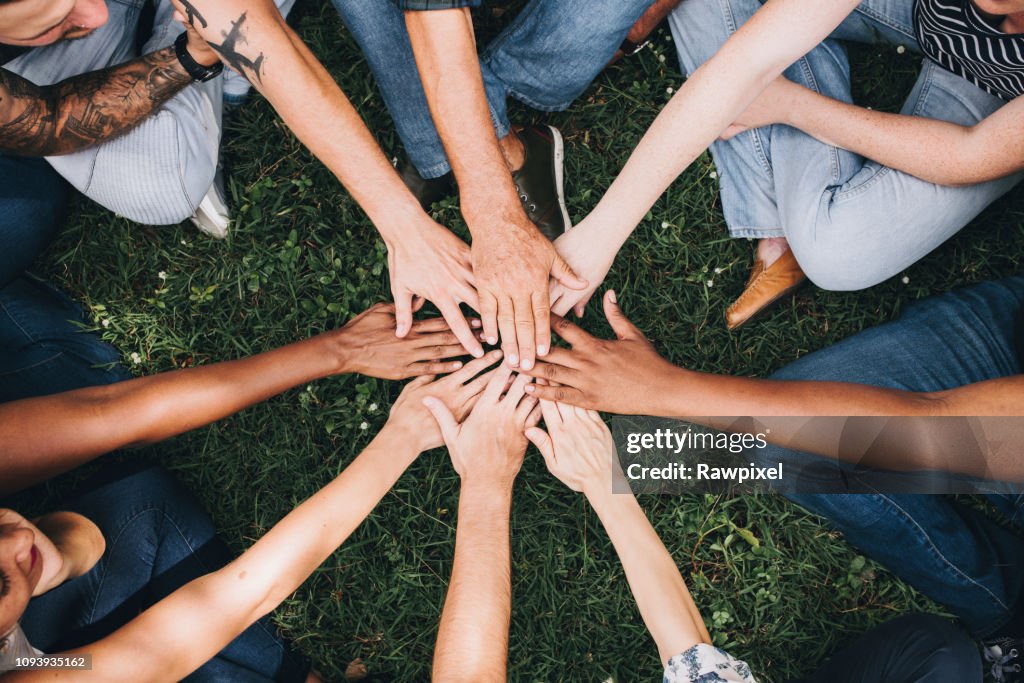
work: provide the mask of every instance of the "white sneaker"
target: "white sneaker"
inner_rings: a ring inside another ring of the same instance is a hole
[[[200,231],[217,239],[223,239],[227,238],[230,215],[224,199],[223,180],[219,169],[213,184],[208,192],[201,202],[195,213],[189,220],[198,227]]]

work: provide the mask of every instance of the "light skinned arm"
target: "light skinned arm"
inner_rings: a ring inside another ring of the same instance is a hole
[[[589,281],[587,287],[576,292],[556,285],[550,292],[554,312],[563,314],[587,302],[606,275],[618,251],[667,187],[732,124],[760,93],[789,66],[827,37],[859,4],[856,0],[768,0],[707,62],[694,71],[654,121],[606,193],[585,220],[557,240],[556,249],[580,277]]]
[[[474,379],[494,358],[472,360],[459,372],[433,382],[430,376],[419,377],[407,385],[391,410],[389,420],[375,439],[337,478],[291,512],[241,556],[223,568],[188,583],[104,639],[62,655],[89,653],[93,655],[93,671],[29,671],[10,674],[10,681],[58,680],[63,681],[179,681],[203,664],[257,620],[278,606],[355,530],[420,453],[443,443],[436,422],[422,402],[427,395],[443,404],[450,415],[466,415],[495,371]]]
[[[612,493],[615,473],[615,447],[609,430],[596,412],[543,400],[540,405],[548,432],[538,428],[528,429],[526,434],[542,454],[550,472],[570,488],[585,495],[599,517],[617,552],[643,620],[656,643],[663,663],[698,644],[712,642],[697,607],[675,563],[633,495]]]
[[[723,137],[728,137],[744,130],[777,123],[795,127],[825,143],[849,150],[883,165],[936,184],[956,186],[974,184],[1004,177],[1024,168],[1024,101],[1020,98],[1008,103],[973,126],[965,126],[929,118],[875,111],[836,100],[780,77],[743,113]]]
[[[434,658],[432,680],[446,683],[454,681],[505,681],[511,605],[509,522],[513,483],[522,463],[527,443],[524,433],[540,417],[535,401],[524,392],[530,378],[520,374],[513,382],[511,368],[504,363],[493,374],[469,416],[460,424],[444,404],[433,397],[424,403],[436,419],[461,482],[455,556],[452,575],[440,623]]]
[[[333,172],[376,226],[388,247],[392,289],[397,307],[397,335],[404,336],[411,329],[414,294],[433,301],[471,355],[479,357],[484,353],[458,307],[460,301],[479,308],[468,246],[428,216],[405,185],[344,93],[319,61],[285,21],[271,0],[173,0],[178,10],[226,64],[243,74],[269,101],[302,143]]]
[[[996,418],[1024,416],[1024,375],[994,379],[944,391],[914,392],[851,383],[816,381],[788,381],[717,375],[676,367],[661,357],[640,331],[622,314],[613,291],[607,292],[604,301],[605,313],[617,339],[603,340],[595,338],[567,320],[556,317],[554,330],[572,345],[572,350],[556,348],[543,363],[529,373],[559,386],[532,385],[526,389],[537,397],[615,413],[679,418],[720,428],[767,432],[768,441],[788,448],[891,469],[939,469],[1008,481],[1024,481],[1024,469],[1011,451],[1024,437],[1024,421],[1000,419],[972,420],[936,420],[932,418]],[[857,422],[862,438],[850,438],[850,418],[880,418]],[[738,417],[755,417],[756,425],[737,425],[732,421]],[[963,457],[966,448],[977,449],[977,457]],[[841,416],[831,420],[793,419]],[[978,429],[983,429],[986,439],[977,439]]]
[[[472,258],[485,336],[492,345],[500,339],[508,363],[528,368],[550,348],[548,283],[551,276],[573,290],[587,285],[576,277],[525,214],[493,127],[480,70],[469,9],[406,11],[406,23],[430,109],[459,185],[461,208],[473,237]]]
[[[0,493],[10,493],[69,470],[112,450],[157,442],[213,422],[296,386],[327,376],[354,372],[391,379],[453,371],[462,366],[459,361],[441,361],[465,353],[441,318],[417,323],[405,339],[394,337],[394,306],[380,303],[350,321],[345,327],[281,348],[239,360],[159,374],[113,384],[0,404]]]

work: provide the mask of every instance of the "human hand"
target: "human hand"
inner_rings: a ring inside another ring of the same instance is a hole
[[[549,279],[553,278],[570,289],[584,289],[588,283],[575,275],[550,242],[523,215],[524,224],[512,223],[475,230],[472,250],[473,268],[476,278],[484,336],[492,345],[500,339],[507,361],[511,367],[528,369],[533,367],[538,356],[544,357],[551,348]]]
[[[547,432],[537,427],[530,428],[525,432],[527,437],[541,453],[550,472],[573,491],[582,492],[588,495],[597,486],[611,487],[614,468],[615,446],[610,432],[598,413],[578,407],[541,400],[541,409]]]
[[[572,346],[571,350],[556,348],[535,368],[523,373],[552,382],[560,386],[529,385],[526,390],[538,398],[567,403],[586,408],[622,414],[649,414],[651,402],[680,370],[659,355],[652,344],[623,314],[617,304],[614,291],[608,290],[604,299],[605,314],[617,338],[613,340],[604,340],[594,337],[564,318],[556,317],[552,328]]]
[[[536,400],[526,394],[525,389],[533,380],[523,374],[513,377],[513,370],[504,362],[490,377],[487,384],[471,412],[461,423],[445,403],[433,394],[422,401],[435,418],[448,448],[453,465],[465,485],[495,486],[499,488],[511,487],[522,463],[527,443],[525,430],[537,424],[541,415]]]
[[[465,303],[479,311],[470,247],[450,231],[424,215],[422,224],[404,231],[400,240],[386,241],[392,294],[396,307],[396,335],[403,338],[411,329],[414,304],[417,297],[431,301],[438,309],[448,326],[470,355],[481,357],[485,351],[464,317],[458,304]]]
[[[441,402],[457,420],[462,420],[470,412],[497,369],[476,376],[501,359],[502,352],[495,349],[479,359],[472,360],[459,370],[438,380],[433,376],[420,377],[406,385],[392,407],[386,428],[399,429],[417,442],[420,452],[442,446],[444,442],[438,423],[424,404],[423,399],[430,397]]]
[[[559,254],[569,265],[575,273],[589,283],[584,289],[569,288],[560,282],[552,281],[550,285],[551,312],[564,317],[571,309],[577,317],[582,317],[586,305],[596,290],[604,280],[614,260],[615,253],[608,254],[595,240],[586,218],[580,224],[566,232],[553,243]]]
[[[467,352],[443,318],[436,318],[413,322],[405,337],[396,337],[394,331],[396,322],[395,305],[380,303],[371,307],[351,320],[341,329],[321,335],[332,347],[339,360],[338,373],[357,373],[383,379],[401,379],[421,375],[430,375],[455,371],[463,366],[463,362],[443,360],[463,355]],[[417,310],[424,304],[421,300],[413,309]]]
[[[790,81],[782,75],[774,80],[720,136],[719,140],[727,140],[745,131],[777,123],[786,123],[788,108],[793,99],[793,88],[799,89],[802,87]]]
[[[174,15],[174,19],[183,24],[188,35],[187,50],[189,54],[195,61],[204,66],[210,67],[220,61],[219,55],[214,51],[187,20],[178,3],[174,3],[176,8]]]

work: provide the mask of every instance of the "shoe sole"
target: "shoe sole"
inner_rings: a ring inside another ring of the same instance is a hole
[[[557,199],[558,203],[563,219],[563,223],[566,231],[573,227],[565,202],[564,193],[564,145],[562,136],[559,130],[551,126],[547,126],[552,135],[554,148],[554,165]]]

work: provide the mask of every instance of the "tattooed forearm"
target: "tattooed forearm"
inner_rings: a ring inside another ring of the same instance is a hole
[[[65,154],[80,150],[122,134],[143,120],[192,81],[180,64],[172,46],[118,66],[73,77],[52,86],[39,87],[12,73],[0,69],[0,151],[24,156],[44,156]]]
[[[265,58],[261,51],[255,59],[240,53],[240,44],[248,44],[246,26],[247,13],[243,12],[237,21],[232,22],[232,27],[230,31],[220,31],[224,41],[219,44],[207,41],[210,48],[217,52],[225,63],[239,73],[243,75],[254,85],[262,84],[262,71]]]

